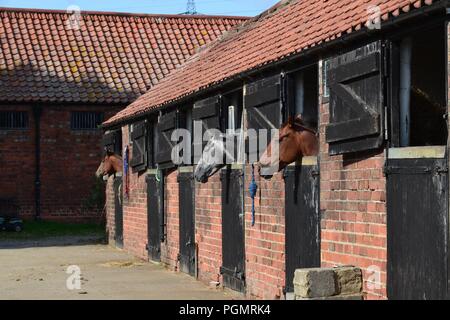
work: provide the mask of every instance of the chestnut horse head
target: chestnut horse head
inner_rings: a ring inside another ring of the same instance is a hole
[[[106,149],[105,155],[96,172],[96,177],[100,177],[108,175],[109,176],[118,172],[122,172],[123,170],[123,162],[122,157],[114,153],[107,150]]]
[[[287,165],[300,159],[305,156],[315,156],[318,154],[319,146],[318,138],[315,131],[303,121],[300,115],[299,115],[294,118],[290,117],[286,123],[282,125],[277,138],[279,139],[279,155],[278,159],[272,159],[272,145],[275,145],[274,140],[271,141],[264,153],[261,157],[259,163],[259,168],[278,168],[279,172],[287,166]]]

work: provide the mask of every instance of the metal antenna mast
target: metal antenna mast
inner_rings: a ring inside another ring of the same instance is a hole
[[[185,14],[192,15],[198,14],[197,13],[196,7],[195,3],[195,0],[188,0],[187,6]]]

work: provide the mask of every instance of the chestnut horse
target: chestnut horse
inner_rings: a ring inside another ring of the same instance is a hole
[[[108,151],[106,151],[105,156],[99,166],[96,172],[96,177],[109,176],[119,172],[123,172],[123,162],[122,157],[112,152]]]
[[[315,131],[302,120],[301,115],[288,120],[281,128],[279,132],[279,157],[274,160],[270,158],[273,141],[267,147],[258,164],[261,173],[261,168],[276,168],[279,172],[287,166],[287,165],[300,159],[304,156],[317,156],[319,148],[318,138]],[[211,177],[228,163],[233,163],[238,156],[229,152],[226,148],[225,143],[227,135],[223,134],[211,139],[205,147],[201,158],[196,167],[194,174],[195,179],[199,182],[206,183],[209,177]]]
[[[317,135],[315,131],[303,121],[300,115],[299,115],[294,118],[290,117],[288,121],[284,124],[282,126],[279,132],[279,155],[278,159],[271,159],[270,155],[271,155],[273,140],[270,143],[261,157],[259,163],[259,169],[266,168],[276,168],[280,171],[290,164],[300,159],[305,156],[317,156],[319,149],[319,144]]]

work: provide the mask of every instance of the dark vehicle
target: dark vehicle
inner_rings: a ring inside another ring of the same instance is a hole
[[[18,218],[8,218],[0,217],[0,231],[10,231],[21,232],[23,229],[23,220]]]

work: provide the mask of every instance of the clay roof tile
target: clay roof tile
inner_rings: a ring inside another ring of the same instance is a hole
[[[367,6],[373,1],[363,0],[283,0],[262,14],[231,29],[227,34],[205,46],[195,55],[189,59],[125,109],[107,121],[105,125],[112,125],[165,106],[186,97],[245,72],[283,59],[295,54],[363,28],[367,19]],[[434,2],[446,2],[443,0],[384,0],[379,4],[382,20],[386,20],[392,15],[399,15],[419,7],[423,5],[430,5]],[[201,41],[209,38],[200,36],[202,31],[225,27],[227,23],[206,25],[202,27],[197,27],[190,21],[186,21],[185,26],[179,29],[186,42],[179,48],[191,50],[201,45]],[[208,32],[208,36],[212,36],[215,32]]]
[[[207,25],[220,25],[227,29],[246,20],[244,17],[184,16],[139,15],[115,13],[83,12],[79,30],[68,28],[66,22],[69,16],[65,11],[0,8],[0,96],[2,101],[65,101],[98,103],[105,101],[113,103],[130,102],[155,84],[157,79],[161,79],[180,62],[180,57],[169,54],[175,44],[182,57],[188,57],[191,53],[188,47],[179,45],[188,42],[192,45],[199,45],[199,40],[188,38],[178,38],[170,35],[179,34],[185,23],[196,21],[194,29],[205,29]],[[83,90],[90,92],[96,94],[86,94]],[[211,33],[211,39],[217,38]],[[66,81],[75,81],[67,85]],[[129,85],[137,82],[140,85]],[[158,55],[158,59],[150,58]]]

